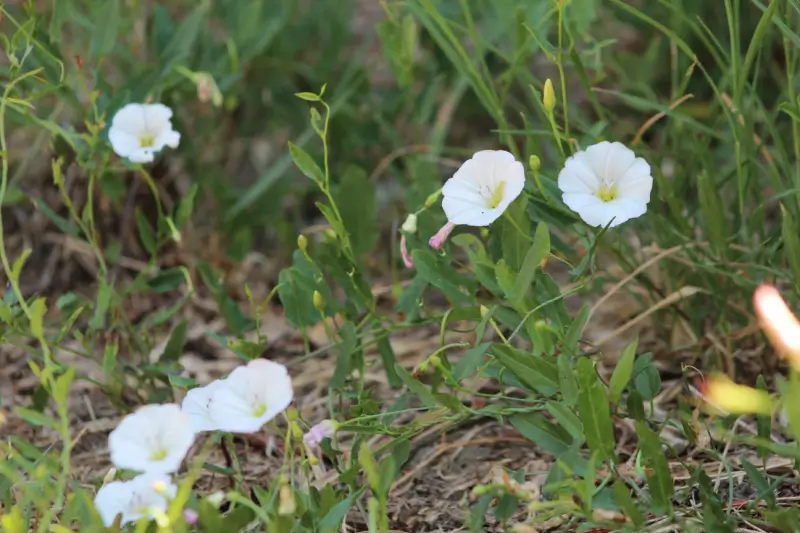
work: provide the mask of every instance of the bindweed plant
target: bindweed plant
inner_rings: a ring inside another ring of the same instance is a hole
[[[795,530],[797,510],[783,506],[797,458],[797,323],[787,303],[800,287],[798,53],[798,20],[794,0],[632,3],[615,0],[377,2],[376,20],[361,20],[372,4],[360,2],[61,0],[45,7],[31,0],[0,7],[5,58],[0,106],[0,257],[7,284],[0,307],[7,385],[0,382],[0,526],[4,532],[131,531],[186,532],[487,531],[674,531]],[[501,448],[475,472],[455,472],[452,492],[419,480],[450,450],[503,442],[523,446],[524,461]],[[198,372],[195,355],[211,344],[214,372]],[[759,327],[790,365],[772,365]],[[407,516],[411,505],[438,510],[421,521]],[[397,348],[408,338],[422,338],[410,356]],[[475,437],[474,428],[494,427],[500,436]]]

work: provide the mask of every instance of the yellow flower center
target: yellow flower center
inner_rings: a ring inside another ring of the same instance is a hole
[[[503,194],[505,182],[500,182],[490,198],[489,199],[487,205],[489,209],[495,209],[501,202],[503,198]]]
[[[155,137],[150,134],[146,133],[141,135],[140,134],[139,142],[141,148],[150,148],[154,146],[155,142]]]
[[[267,404],[265,403],[261,403],[253,407],[253,415],[256,419],[262,416],[266,413],[267,409]]]
[[[162,448],[153,452],[150,457],[150,460],[155,461],[160,461],[164,460],[167,456],[168,454],[168,450],[164,448]]]
[[[618,196],[616,188],[614,187],[603,186],[597,193],[596,196],[603,202],[607,203],[615,200]]]

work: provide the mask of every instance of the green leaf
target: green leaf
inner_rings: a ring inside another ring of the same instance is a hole
[[[359,462],[366,475],[370,487],[375,494],[381,497],[384,495],[380,494],[381,482],[381,475],[377,464],[366,442],[363,442],[359,449],[358,454]]]
[[[699,489],[701,503],[703,511],[702,515],[703,519],[704,530],[713,533],[734,533],[734,530],[728,522],[725,512],[711,480],[702,468],[698,468],[695,473],[697,485]]]
[[[27,533],[29,530],[29,526],[20,509],[22,506],[14,506],[11,510],[4,514],[0,519],[0,524],[5,533]]]
[[[644,466],[647,470],[646,479],[653,503],[655,512],[660,515],[668,514],[671,508],[671,499],[674,493],[674,489],[667,458],[662,449],[661,441],[658,435],[648,427],[645,422],[636,421],[636,430],[640,443],[640,448]]]
[[[634,377],[634,384],[637,389],[645,400],[652,400],[660,392],[661,386],[661,380],[659,372],[654,365],[648,364]]]
[[[79,229],[74,223],[55,213],[52,209],[39,199],[33,199],[33,201],[36,206],[37,210],[41,212],[63,233],[79,239],[82,237]]]
[[[776,507],[777,503],[774,491],[768,480],[761,471],[746,459],[742,458],[742,465],[751,483],[757,490],[757,496],[764,499],[768,506],[773,509]]]
[[[636,531],[640,531],[644,522],[644,518],[641,512],[636,505],[631,495],[631,490],[624,481],[617,479],[614,483],[613,488],[615,501],[625,515],[632,523]]]
[[[32,249],[26,247],[20,254],[14,262],[11,273],[11,279],[18,281],[20,277],[23,268],[28,257],[31,255]]]
[[[726,236],[728,235],[726,227],[726,216],[721,203],[721,198],[719,192],[719,187],[706,171],[699,171],[697,187],[699,194],[699,201],[708,239],[717,253],[722,254],[727,250]]]
[[[114,48],[119,39],[120,34],[119,30],[121,19],[121,0],[105,0],[102,2],[93,2],[94,6],[103,6],[95,13],[94,20],[94,30],[91,34],[90,55],[90,59],[94,59],[109,54]]]
[[[95,307],[95,311],[89,324],[92,329],[97,330],[104,329],[105,326],[106,316],[111,302],[112,290],[109,286],[104,278],[100,278]]]
[[[519,272],[522,268],[530,243],[530,233],[531,223],[525,211],[527,200],[521,196],[517,201],[513,202],[504,215],[500,220],[500,233],[502,256],[506,263],[513,272]]]
[[[194,210],[194,203],[197,193],[199,190],[199,183],[193,183],[190,187],[179,203],[175,216],[175,224],[179,229],[184,227],[189,221]]]
[[[454,381],[459,382],[466,378],[474,375],[477,371],[479,367],[484,360],[484,356],[491,343],[485,342],[475,346],[466,352],[462,358],[458,362],[453,369],[452,373]]]
[[[551,401],[547,403],[547,410],[559,424],[562,427],[568,431],[575,441],[583,442],[584,437],[583,426],[577,415],[568,407],[564,403]]]
[[[800,232],[796,223],[788,210],[781,205],[782,217],[782,229],[783,251],[794,281],[796,290],[800,292]]]
[[[169,362],[178,361],[182,354],[186,341],[188,322],[186,321],[181,321],[173,330],[162,354],[159,360],[162,362]]]
[[[342,175],[341,182],[337,189],[336,200],[345,228],[349,234],[353,250],[358,255],[367,253],[373,250],[377,242],[379,226],[377,219],[377,210],[374,185],[364,170],[355,166],[348,166]]]
[[[559,389],[562,395],[563,400],[567,405],[572,406],[577,405],[578,393],[578,386],[574,371],[570,358],[565,352],[557,357],[557,362],[559,381]]]
[[[516,278],[513,291],[513,298],[520,302],[526,296],[529,289],[542,262],[550,254],[550,239],[549,230],[547,226],[544,222],[540,222],[537,227],[532,244],[526,254],[521,268]]]
[[[46,299],[43,297],[39,297],[30,305],[30,322],[31,334],[37,339],[42,340],[44,337],[44,317],[47,310],[46,303]]]
[[[395,354],[390,342],[388,334],[385,329],[379,328],[374,331],[376,340],[376,344],[387,378],[388,383],[391,388],[395,388],[401,385],[402,381],[397,374],[395,370],[396,358]]]
[[[797,441],[800,434],[800,375],[795,372],[791,372],[787,386],[783,389],[784,401],[784,406],[788,421],[789,428]]]
[[[512,295],[514,294],[514,288],[516,284],[516,275],[511,270],[504,259],[501,259],[495,266],[495,273],[497,284],[501,289],[507,298],[512,299]]]
[[[161,294],[173,291],[177,289],[187,281],[187,276],[182,268],[168,268],[160,271],[147,281],[147,285],[146,290]]]
[[[510,416],[509,421],[516,430],[526,438],[547,452],[555,456],[560,456],[570,448],[572,440],[568,433],[562,428],[553,424],[547,420],[539,413],[521,413]]]
[[[295,164],[300,170],[305,175],[319,185],[324,185],[325,177],[321,169],[306,151],[289,141],[289,148],[290,154]]]
[[[578,405],[580,416],[585,432],[586,441],[590,449],[598,454],[600,460],[610,460],[614,458],[615,439],[607,396],[603,386],[596,374],[594,364],[591,359],[582,357],[577,360],[577,377],[579,386],[578,397]]]
[[[148,254],[152,255],[155,253],[157,246],[157,239],[151,225],[141,211],[138,208],[135,212],[135,218],[141,242]]]
[[[467,293],[462,290],[460,285],[461,281],[456,272],[451,266],[440,261],[434,253],[425,249],[417,249],[412,251],[412,259],[419,276],[426,281],[435,287],[443,291],[448,298],[453,301],[456,305],[467,306],[473,303],[472,299]]]
[[[56,420],[44,414],[34,410],[21,407],[16,407],[12,410],[15,414],[33,426],[42,427],[57,428],[58,424]]]
[[[313,291],[319,291],[326,303],[326,314],[328,304],[331,300],[330,291],[321,273],[315,264],[311,263],[298,249],[293,255],[293,266],[282,271],[279,276],[279,282],[278,295],[285,312],[287,320],[292,326],[300,328],[310,326],[319,322],[321,318],[319,313],[313,304]]]
[[[646,414],[644,408],[644,401],[641,393],[637,390],[633,390],[629,392],[626,405],[628,414],[631,417],[639,421],[646,421]]]
[[[503,344],[493,344],[491,350],[492,355],[505,367],[509,369],[522,383],[546,396],[551,396],[559,390],[559,381],[558,370],[555,364],[545,360],[541,357],[530,354]]]
[[[69,390],[75,378],[75,368],[70,367],[61,375],[57,378],[54,384],[52,395],[57,405],[66,407],[67,405]]]
[[[410,391],[415,394],[426,407],[430,409],[437,407],[437,402],[435,398],[427,387],[419,381],[414,378],[407,370],[398,364],[395,365],[395,370],[397,374]]]
[[[306,101],[312,102],[316,102],[320,101],[320,97],[316,94],[309,92],[297,92],[299,93],[295,93],[295,96]]]
[[[185,17],[183,21],[174,32],[172,38],[162,52],[159,58],[161,62],[162,71],[166,73],[170,70],[175,63],[179,63],[184,61],[188,58],[194,47],[197,40],[201,33],[208,9],[206,2],[200,2],[192,13]]]
[[[340,530],[340,525],[355,502],[363,494],[365,487],[362,488],[352,493],[345,499],[333,506],[322,519],[319,524],[320,533],[335,533]]]
[[[615,368],[610,380],[609,387],[609,393],[611,402],[617,404],[623,391],[630,381],[633,371],[636,351],[638,344],[638,339],[635,340],[625,348],[622,355]]]
[[[335,389],[340,389],[344,386],[351,370],[351,361],[353,354],[357,347],[358,342],[356,329],[353,323],[349,321],[345,321],[339,329],[339,334],[342,339],[337,348],[338,355],[334,373],[330,381],[329,386]]]

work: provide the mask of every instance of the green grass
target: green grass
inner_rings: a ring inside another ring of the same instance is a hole
[[[471,532],[566,516],[558,531],[596,527],[622,531],[733,531],[742,526],[794,532],[797,512],[774,497],[795,480],[753,463],[753,457],[798,459],[796,416],[785,429],[761,414],[744,432],[735,417],[701,415],[684,392],[665,401],[658,393],[716,371],[796,400],[797,374],[776,370],[751,310],[752,291],[762,283],[775,284],[794,305],[800,292],[800,4],[795,0],[645,1],[408,0],[403,2],[256,0],[177,1],[60,0],[6,4],[0,13],[3,48],[0,144],[2,159],[0,257],[8,284],[0,308],[3,342],[22,376],[35,375],[38,385],[17,398],[0,382],[5,421],[0,427],[0,526],[4,532],[105,531],[91,503],[104,474],[84,475],[80,420],[73,412],[87,389],[121,416],[143,404],[178,401],[196,383],[180,363],[194,329],[242,363],[266,353],[293,369],[326,368],[324,415],[340,422],[340,436],[322,447],[326,469],[339,473],[335,481],[312,488],[316,463],[297,439],[321,414],[298,404],[268,429],[282,455],[256,483],[247,478],[249,441],[214,435],[193,451],[177,478],[182,488],[164,523],[134,526],[131,531],[342,531],[411,530],[391,511],[404,504],[391,485],[418,466],[427,433],[456,432],[479,420],[520,434],[549,466],[542,497],[508,483],[474,484],[457,503]],[[568,155],[602,140],[622,141],[650,163],[655,181],[648,214],[606,232],[587,227],[562,202],[556,179]],[[440,254],[426,245],[445,220],[437,194],[445,179],[478,149],[510,150],[526,168],[527,188],[502,218],[481,232],[458,229]],[[121,106],[150,99],[171,106],[182,143],[145,166],[128,164],[112,153],[106,130]],[[587,342],[602,317],[645,327],[642,339],[619,352]],[[261,312],[277,309],[303,353],[270,349]],[[415,369],[397,355],[391,341],[430,336],[430,353],[417,353]],[[215,505],[196,481],[214,472],[232,480],[223,506]],[[418,213],[417,231],[406,235],[416,270],[404,270],[399,255],[399,228],[409,213]],[[749,503],[734,510],[734,473],[755,489]],[[557,104],[551,116],[541,101],[546,78],[554,84]],[[199,99],[197,82],[212,79],[218,89],[217,100]],[[685,450],[662,440],[664,427],[680,434]],[[185,506],[199,512],[199,525],[188,526],[180,513]],[[535,473],[508,468],[508,477],[522,484]],[[621,297],[632,302],[616,315],[612,304]],[[219,317],[225,326],[212,332],[206,325]],[[380,21],[362,20],[374,7]]]

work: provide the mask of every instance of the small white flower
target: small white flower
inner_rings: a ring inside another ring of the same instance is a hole
[[[603,141],[575,154],[568,159],[558,178],[558,185],[563,194],[563,201],[569,208],[578,213],[588,225],[598,227],[614,227],[628,220],[641,216],[646,212],[651,192],[653,181],[649,164],[643,158],[637,158],[632,151],[619,142]]]
[[[522,191],[525,183],[525,175],[523,166],[511,153],[504,151],[485,150],[475,153],[472,158],[465,162],[445,184],[442,190],[442,207],[449,221],[428,243],[435,249],[440,248],[456,225],[486,226],[497,220]]]
[[[293,392],[291,378],[283,365],[263,359],[256,359],[243,366],[237,368],[221,383],[225,384],[214,391],[210,403],[210,418],[219,430],[237,433],[251,433],[255,432],[289,406],[293,399]]]
[[[194,440],[195,435],[190,417],[175,404],[163,404],[161,405],[146,405],[124,418],[117,427],[110,433],[108,441],[112,463],[117,467],[148,473],[159,474],[176,472]]]
[[[153,510],[164,512],[168,509],[168,499],[174,498],[177,492],[177,487],[171,483],[168,478],[145,474],[128,481],[112,482],[102,487],[98,492],[94,500],[94,504],[106,527],[111,527],[117,515],[122,514],[121,525],[136,521],[144,517],[153,517]]]
[[[189,416],[195,433],[220,429],[211,416],[210,406],[212,401],[214,392],[225,386],[225,382],[221,380],[216,380],[203,387],[197,387],[188,391],[182,403],[181,409]]]
[[[144,163],[153,162],[155,154],[166,146],[176,148],[180,141],[180,134],[172,129],[171,117],[173,113],[170,108],[162,104],[140,104],[132,103],[125,106],[118,111],[113,118],[109,133],[109,139],[115,153],[135,163]]]

